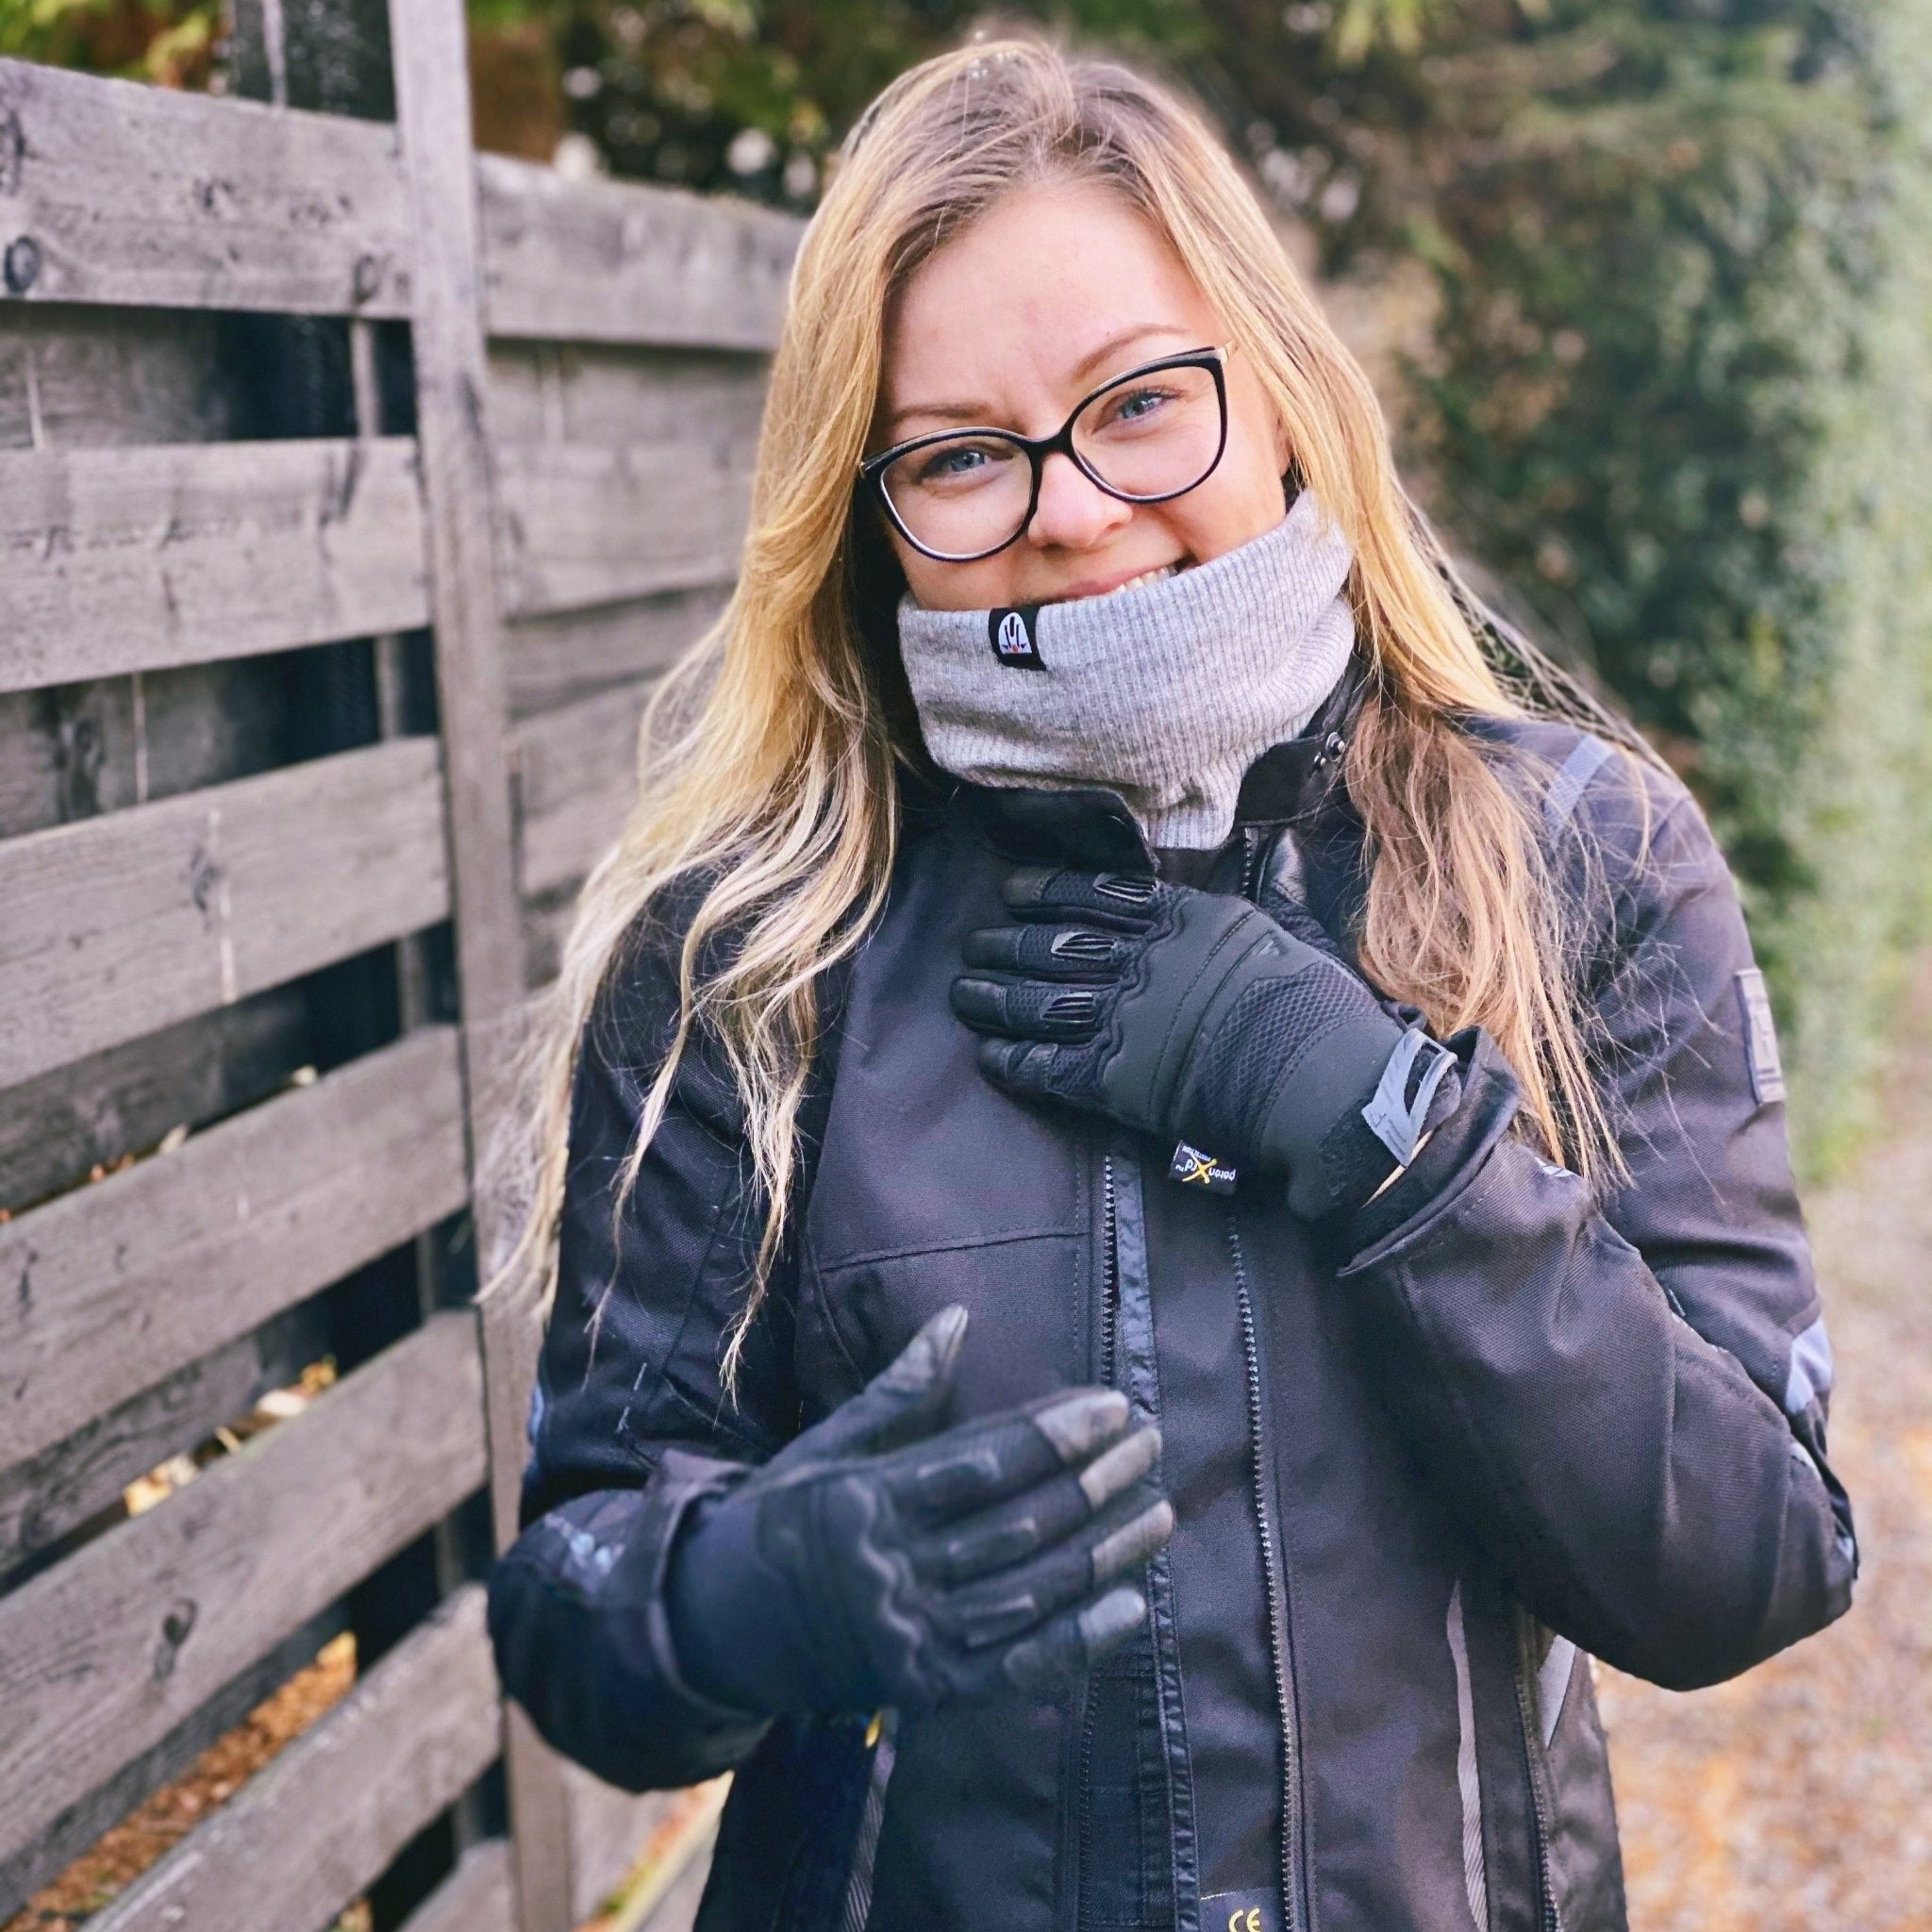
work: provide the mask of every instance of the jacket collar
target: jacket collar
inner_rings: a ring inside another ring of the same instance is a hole
[[[1092,871],[1153,872],[1158,870],[1155,853],[1120,792],[1102,786],[1058,789],[990,786],[942,772],[924,757],[907,772],[903,791],[908,817],[947,819],[958,813],[1002,857],[1022,863],[1057,863]],[[1358,654],[1302,732],[1264,750],[1250,764],[1240,786],[1232,837],[1241,837],[1244,827],[1277,826],[1324,816],[1323,807],[1346,798],[1338,783],[1341,759],[1369,674]]]

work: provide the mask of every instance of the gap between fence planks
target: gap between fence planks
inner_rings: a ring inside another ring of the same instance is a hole
[[[461,1207],[466,1196],[456,1029],[432,1025],[188,1140],[180,1148],[76,1190],[0,1227],[0,1469],[60,1441],[75,1416],[102,1412],[375,1258]]]
[[[186,1021],[57,1070],[7,1091],[0,1112],[0,1206],[16,1213],[134,1151],[156,1144],[175,1126],[218,1120],[272,1095],[309,1056],[310,1043],[300,987],[282,987]]]
[[[483,1394],[475,1317],[469,1310],[441,1313],[323,1394],[306,1411],[256,1439],[142,1515],[109,1531],[0,1601],[0,1857],[28,1843],[62,1812],[162,1738],[235,1674],[449,1512],[484,1481]]]
[[[8,296],[32,301],[398,316],[409,311],[413,245],[394,129],[381,125],[73,74],[12,59],[0,59],[0,225],[9,245]]]
[[[318,440],[0,455],[0,691],[24,689],[242,656],[423,625],[427,617],[420,489],[413,441],[392,438],[364,441]]]
[[[489,332],[494,336],[764,349],[775,343],[802,221],[747,204],[610,182],[566,182],[552,170],[502,157],[479,154],[475,164],[482,207]]]
[[[251,778],[0,842],[0,900],[9,910],[0,928],[0,1087],[8,1086],[438,922],[448,909],[440,741],[422,737],[393,741],[282,768]]]
[[[175,1455],[209,1439],[219,1427],[243,1416],[267,1391],[293,1383],[304,1369],[330,1353],[331,1341],[320,1309],[314,1303],[294,1308],[175,1372],[125,1402],[93,1416],[62,1439],[21,1464],[0,1470],[0,1583],[9,1571],[117,1500],[128,1484]]]
[[[148,1872],[89,1921],[90,1932],[277,1932],[326,1924],[383,1872],[405,1843],[459,1795],[496,1757],[500,1741],[482,1585],[460,1589],[357,1683],[348,1695]]]

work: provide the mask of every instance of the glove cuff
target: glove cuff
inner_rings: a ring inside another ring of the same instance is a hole
[[[655,1661],[667,1683],[710,1721],[753,1724],[771,1720],[778,1707],[758,1707],[759,1700],[744,1701],[744,1688],[729,1669],[730,1644],[722,1649],[704,1640],[717,1635],[714,1605],[691,1603],[691,1550],[698,1530],[719,1502],[753,1473],[739,1465],[710,1464],[703,1474],[681,1482],[675,1470],[666,1501],[666,1522],[659,1530],[658,1569],[644,1605],[646,1631]],[[659,1468],[686,1460],[681,1452],[667,1450]]]
[[[1417,1143],[1427,1127],[1455,1108],[1462,1091],[1453,1054],[1416,1026],[1398,1032],[1385,1014],[1341,1030],[1322,1043],[1321,1065],[1328,1077],[1324,1083],[1306,1061],[1278,1101],[1270,1124],[1270,1145],[1280,1150],[1290,1175],[1288,1201],[1291,1210],[1311,1223],[1360,1207],[1413,1158]]]

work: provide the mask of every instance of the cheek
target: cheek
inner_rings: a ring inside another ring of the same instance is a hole
[[[1010,593],[1013,553],[1009,551],[974,564],[943,563],[924,557],[894,535],[894,545],[909,591],[917,604],[930,609],[974,609],[997,608],[1016,601]]]
[[[1250,448],[1238,453],[1231,438],[1228,451],[1213,475],[1197,490],[1169,506],[1171,525],[1179,540],[1197,561],[1207,561],[1266,532],[1279,523],[1286,510],[1285,491],[1270,448]]]

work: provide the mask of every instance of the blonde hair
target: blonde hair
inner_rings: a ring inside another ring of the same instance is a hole
[[[854,948],[880,911],[892,861],[905,723],[869,660],[860,607],[878,593],[879,551],[854,514],[853,478],[875,414],[890,300],[928,257],[1005,194],[1037,184],[1095,180],[1125,197],[1171,243],[1256,371],[1288,434],[1301,480],[1336,519],[1356,553],[1349,589],[1371,674],[1344,761],[1344,783],[1367,830],[1370,869],[1357,952],[1382,988],[1419,1006],[1439,1033],[1486,1026],[1520,1077],[1527,1128],[1588,1176],[1615,1166],[1615,1144],[1592,1082],[1572,931],[1538,838],[1534,790],[1508,786],[1457,717],[1519,711],[1471,629],[1476,607],[1396,478],[1377,398],[1302,285],[1255,196],[1202,118],[1167,87],[1112,60],[1072,57],[1041,40],[982,43],[927,60],[887,87],[854,131],[799,251],[763,417],[741,575],[725,612],[654,693],[641,735],[639,796],[620,839],[585,882],[558,977],[535,1006],[508,1161],[522,1174],[515,1238],[493,1280],[534,1273],[553,1295],[573,1071],[601,988],[632,946],[660,942],[675,954],[680,1011],[610,1203],[613,1233],[695,1028],[715,1039],[735,1083],[765,1219],[754,1268],[722,1365],[729,1387],[787,1224],[799,1104],[822,1023],[816,994],[825,969]],[[688,920],[664,918],[673,900],[696,904]]]

